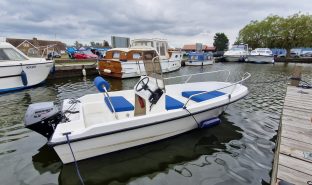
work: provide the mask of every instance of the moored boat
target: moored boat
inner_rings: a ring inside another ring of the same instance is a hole
[[[45,81],[53,66],[53,61],[48,61],[44,58],[30,58],[28,57],[16,48],[10,44],[5,42],[0,42],[0,93],[11,92],[9,91],[20,90],[34,86],[42,83]]]
[[[225,81],[221,82],[216,81],[210,82],[205,81],[197,82],[192,82],[194,76],[218,73],[223,73],[228,77],[229,71],[219,71],[188,75],[166,78],[162,78],[161,65],[156,52],[153,50],[140,52],[147,76],[142,76],[136,84],[133,90],[128,90],[108,92],[110,84],[101,77],[97,77],[94,82],[96,86],[101,93],[85,95],[77,99],[68,99],[64,100],[62,109],[60,112],[52,102],[48,102],[30,105],[25,115],[25,126],[39,133],[48,138],[48,145],[53,147],[63,163],[69,163],[74,161],[74,155],[76,160],[80,160],[128,148],[156,141],[180,134],[198,128],[209,127],[218,122],[218,117],[225,109],[227,105],[239,100],[248,94],[248,89],[241,83],[250,77],[249,73],[243,76],[241,80],[233,83]],[[170,81],[176,81],[176,79],[187,79],[184,83],[165,85]]]
[[[228,62],[244,62],[247,56],[249,51],[248,46],[247,44],[241,44],[237,45],[233,45],[231,49],[225,52],[223,56],[224,60]]]
[[[188,59],[189,60],[185,61],[185,65],[192,66],[199,66],[210,65],[214,63],[213,55],[209,53],[197,52],[191,52],[193,53],[189,53],[188,58]]]
[[[246,62],[254,63],[265,64],[270,64],[274,63],[274,59],[272,51],[268,48],[256,48],[256,49],[251,51],[250,53],[251,54],[247,56]]]
[[[158,39],[136,39],[132,41],[131,47],[127,48],[114,48],[106,52],[105,58],[99,61],[98,66],[98,70],[100,75],[104,76],[108,76],[118,78],[123,78],[138,77],[146,74],[142,60],[140,54],[143,51],[147,51],[153,49],[158,53],[163,73],[174,71],[180,69],[181,65],[182,53],[183,52],[177,51],[168,52],[168,44],[166,40]]]

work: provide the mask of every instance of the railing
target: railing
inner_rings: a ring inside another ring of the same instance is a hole
[[[186,106],[190,100],[192,98],[199,95],[206,94],[213,91],[224,89],[229,87],[234,86],[234,87],[231,92],[232,93],[227,93],[230,95],[233,93],[235,88],[237,84],[241,84],[245,81],[250,78],[251,74],[247,72],[240,78],[242,79],[238,81],[229,85],[219,88],[212,90],[199,93],[191,95],[183,106],[183,108],[186,108]],[[231,97],[231,96],[229,96],[229,100]]]
[[[230,71],[228,70],[219,70],[217,71],[213,71],[201,73],[192,74],[188,75],[175,76],[173,77],[164,78],[164,80],[167,80],[179,78],[186,77],[188,76],[187,80],[183,83],[188,83],[193,76],[197,76],[205,74],[210,74],[215,73],[226,72],[227,74],[227,76],[225,82],[227,82],[230,75]]]

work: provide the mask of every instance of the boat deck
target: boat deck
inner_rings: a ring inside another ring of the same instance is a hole
[[[312,113],[312,89],[305,89],[289,86],[286,93],[283,111],[280,125],[276,155],[274,161],[271,184],[276,184],[276,181],[282,180],[292,184],[312,184]]]

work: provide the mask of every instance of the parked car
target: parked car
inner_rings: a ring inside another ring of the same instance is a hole
[[[47,55],[48,60],[49,59],[58,58],[61,58],[61,54],[57,53],[59,52],[53,51],[51,52]]]
[[[305,57],[310,57],[308,58],[312,57],[312,51],[310,52],[305,52],[305,53],[300,55],[300,57],[307,58]]]
[[[97,59],[98,57],[98,56],[92,53],[91,50],[82,50],[78,51],[73,54],[73,58],[76,59]]]

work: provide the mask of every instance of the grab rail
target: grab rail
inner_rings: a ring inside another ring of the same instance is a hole
[[[216,70],[218,71],[213,71],[201,73],[199,73],[187,75],[176,76],[172,77],[164,78],[164,80],[166,80],[178,78],[189,76],[185,82],[183,83],[187,83],[193,76],[203,75],[204,74],[208,74],[222,72],[227,72],[227,76],[225,81],[227,82],[230,75],[230,71],[228,70]]]
[[[196,96],[208,93],[214,91],[223,89],[233,86],[236,86],[238,84],[242,84],[242,82],[243,82],[250,78],[251,74],[247,72],[245,73],[244,73],[241,80],[231,84],[232,85],[228,85],[217,89],[212,90],[199,93],[191,95],[183,106],[183,108],[186,108],[186,106],[192,97],[193,98],[195,96]],[[231,94],[230,92],[229,95],[231,95],[232,94],[235,88],[235,87],[232,90]]]

